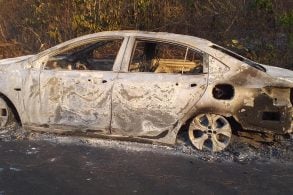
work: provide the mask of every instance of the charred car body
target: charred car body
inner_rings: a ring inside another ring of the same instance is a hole
[[[166,33],[154,33],[134,31],[115,31],[98,33],[81,37],[68,41],[38,54],[0,61],[0,91],[1,95],[0,104],[0,127],[5,127],[14,119],[21,123],[25,129],[58,133],[75,132],[117,137],[128,137],[162,143],[174,144],[180,128],[185,124],[189,125],[188,133],[191,143],[198,149],[209,148],[213,151],[220,151],[228,146],[232,133],[231,118],[244,129],[249,130],[282,134],[292,132],[293,71],[258,64],[204,39],[189,36]]]

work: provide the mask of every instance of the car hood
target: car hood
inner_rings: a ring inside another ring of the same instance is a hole
[[[0,60],[0,65],[4,65],[17,63],[28,59],[34,55],[26,55],[28,56],[24,56],[13,58],[9,58]]]
[[[293,83],[293,71],[287,69],[276,67],[265,65],[261,65],[266,68],[266,73],[273,77],[279,78],[280,79],[288,81]]]

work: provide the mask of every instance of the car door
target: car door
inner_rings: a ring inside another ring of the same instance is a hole
[[[193,107],[203,94],[207,86],[207,75],[205,55],[202,53],[186,46],[157,40],[138,39],[129,41],[129,47],[125,55],[130,57],[125,59],[126,68],[119,74],[113,88],[112,117],[111,129],[113,134],[131,136],[139,136],[151,138],[159,137],[164,135],[176,126],[181,118]]]
[[[50,57],[40,74],[40,115],[42,126],[56,130],[73,131],[71,130],[84,131],[92,131],[105,134],[110,133],[112,88],[118,73],[114,69],[119,69],[127,41],[127,39],[118,39],[102,40],[72,48],[68,51],[63,52]]]

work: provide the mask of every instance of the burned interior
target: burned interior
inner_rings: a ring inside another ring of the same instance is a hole
[[[129,72],[150,72],[157,73],[190,74],[199,74],[203,72],[203,57],[202,53],[191,48],[178,45],[166,42],[157,42],[149,40],[138,40],[135,42],[135,46],[129,68]]]
[[[168,144],[175,144],[178,133],[185,125],[191,144],[199,150],[208,149],[215,152],[223,150],[229,145],[233,132],[243,130],[247,131],[280,134],[292,133],[293,71],[262,65],[252,61],[203,39],[189,36],[166,33],[155,33],[135,31],[114,31],[94,34],[81,37],[68,41],[35,55],[0,61],[0,80],[2,84],[0,88],[0,127],[7,127],[13,120],[17,120],[26,130],[56,133],[76,133],[84,135],[133,139]]]

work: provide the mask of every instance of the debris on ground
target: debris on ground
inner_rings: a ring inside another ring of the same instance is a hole
[[[33,142],[38,142],[42,141],[51,142],[57,144],[66,144],[85,145],[93,147],[103,147],[127,150],[130,152],[137,152],[150,151],[170,155],[178,155],[191,156],[195,158],[210,162],[227,162],[248,163],[252,161],[259,162],[276,162],[293,163],[293,140],[291,135],[280,138],[276,141],[275,136],[257,134],[253,135],[250,133],[239,133],[239,135],[234,135],[231,143],[224,151],[215,153],[206,150],[200,151],[195,149],[189,141],[187,132],[180,133],[176,145],[172,147],[142,143],[131,142],[84,137],[74,136],[63,136],[46,133],[37,133],[25,131],[20,127],[13,127],[0,130],[0,141],[6,142],[27,139]],[[38,150],[33,148],[27,152],[28,155],[32,153],[38,152]]]

